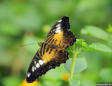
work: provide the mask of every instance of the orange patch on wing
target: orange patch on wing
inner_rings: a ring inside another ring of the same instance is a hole
[[[43,54],[42,58],[45,62],[46,63],[50,61],[51,59],[55,57],[55,49],[52,50],[51,53],[49,53],[50,49],[49,50],[49,51],[44,53],[44,56]]]
[[[59,45],[61,43],[59,42],[63,40],[63,32],[61,32],[59,33],[54,35],[54,39],[57,39],[56,44],[57,45]]]

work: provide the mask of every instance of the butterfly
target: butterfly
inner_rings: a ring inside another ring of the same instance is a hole
[[[32,83],[34,81],[42,75],[46,73],[47,71],[56,67],[63,63],[65,63],[68,58],[68,53],[65,49],[71,46],[75,43],[76,39],[75,35],[70,31],[69,17],[63,16],[65,17],[63,17],[58,21],[56,23],[51,29],[48,34],[45,40],[45,42],[40,42],[39,44],[40,48],[36,53],[34,56],[34,57],[31,62],[27,72],[26,80],[28,83]]]

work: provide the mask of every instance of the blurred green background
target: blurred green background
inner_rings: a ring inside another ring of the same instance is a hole
[[[71,86],[96,86],[97,81],[98,82],[108,82],[112,81],[112,25],[111,27],[112,21],[112,0],[0,0],[0,86],[19,86],[25,78],[27,69],[29,65],[32,58],[39,48],[38,43],[44,41],[47,34],[53,24],[63,16],[70,16],[71,31],[75,34],[78,39],[83,39],[87,45],[87,47],[82,50],[78,56],[78,58],[82,58],[81,62],[84,63],[81,67],[85,65],[86,70],[85,70],[80,73],[76,74],[76,78],[74,79],[80,80],[80,82],[69,80],[69,83],[71,83]],[[66,79],[67,73],[69,77],[69,71],[67,71],[66,65],[70,65],[68,63],[68,61],[65,66],[63,65],[62,65],[54,70],[51,70],[45,75],[40,78],[40,86],[68,86],[68,83]],[[71,51],[75,52],[75,48]]]

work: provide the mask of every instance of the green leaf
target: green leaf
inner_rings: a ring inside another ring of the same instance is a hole
[[[92,44],[88,47],[102,52],[112,53],[112,49],[108,46],[100,43],[94,43]]]
[[[67,48],[67,50],[71,53],[69,54],[74,54],[74,52],[81,52],[81,50],[88,48],[88,44],[84,41],[86,40],[81,39],[77,39],[75,43],[72,47]],[[70,58],[72,57],[71,55]]]
[[[101,70],[100,77],[106,82],[111,82],[112,80],[112,76],[111,78],[112,74],[112,69],[110,68],[104,68],[106,69]]]
[[[42,85],[43,86],[61,86],[62,83],[59,81],[49,81],[47,80],[43,82]],[[38,85],[37,84],[37,86],[38,86]]]
[[[41,78],[44,82],[43,81],[42,86],[62,86],[62,81],[61,83],[62,77],[62,75],[66,73],[67,73],[64,67],[64,65],[59,66],[61,67],[56,67],[55,69],[49,70],[46,74],[41,77]]]
[[[107,40],[109,36],[107,33],[108,32],[106,32],[100,28],[93,26],[87,26],[81,30],[81,33],[87,35],[100,39],[105,40]]]
[[[87,63],[85,58],[77,58],[75,68],[75,73],[79,73],[83,71],[87,68]]]
[[[69,82],[70,86],[80,86],[80,80],[77,80],[74,78],[70,79],[69,78]]]
[[[77,58],[76,61],[74,71],[75,69],[75,74],[79,73],[83,71],[87,68],[87,62],[85,58]],[[72,59],[70,59],[66,62],[65,67],[70,73],[70,71],[72,61]]]
[[[96,86],[96,82],[95,84],[92,80],[85,80],[81,82],[81,86]],[[90,75],[89,76],[90,78]]]
[[[81,39],[77,39],[75,45],[77,47],[81,46],[79,47],[83,48],[87,47],[87,42],[86,44],[85,40]]]
[[[47,79],[57,80],[61,79],[63,74],[67,73],[67,72],[64,67],[64,65],[59,65],[61,66],[54,68],[56,69],[49,70],[44,76],[43,75],[44,79],[49,80]],[[53,77],[54,75],[55,73],[55,77]]]

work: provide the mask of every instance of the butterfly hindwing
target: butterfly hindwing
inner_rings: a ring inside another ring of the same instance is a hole
[[[45,42],[48,43],[52,45],[56,45],[63,48],[66,48],[73,45],[73,44],[76,40],[75,36],[74,35],[70,30],[69,17],[65,17],[65,15],[62,19],[57,22],[56,23],[52,28],[48,34]]]
[[[29,67],[27,74],[27,79],[26,77],[27,82],[31,83],[31,82],[35,81],[36,77],[37,78],[48,71],[49,70],[55,68],[55,67],[60,65],[61,63],[65,63],[68,58],[68,52],[62,49],[53,47],[53,46],[54,45],[50,46],[45,43],[43,43],[42,42],[41,47],[36,54],[33,59]]]

